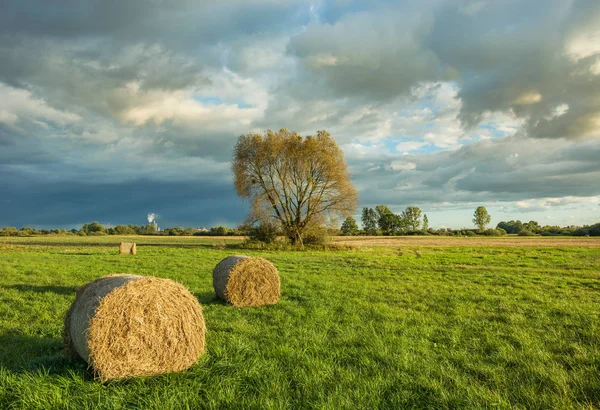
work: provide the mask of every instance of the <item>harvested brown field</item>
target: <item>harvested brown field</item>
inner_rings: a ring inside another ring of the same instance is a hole
[[[521,237],[517,236],[497,237],[465,237],[421,236],[411,236],[387,237],[377,236],[367,237],[363,236],[347,237],[339,236],[334,239],[334,244],[339,244],[350,245],[358,247],[388,247],[411,246],[446,247],[547,247],[557,248],[566,247],[591,248],[600,248],[600,237]]]
[[[87,361],[95,376],[102,381],[138,376],[147,376],[182,371],[193,365],[204,351],[206,329],[201,306],[193,295],[183,286],[168,279],[122,274],[106,276],[89,283],[78,290],[76,298],[66,315],[63,339],[67,355],[73,358],[80,357]]]

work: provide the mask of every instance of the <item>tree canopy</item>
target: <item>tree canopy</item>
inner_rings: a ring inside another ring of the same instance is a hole
[[[376,211],[373,209],[368,207],[364,207],[362,211],[361,219],[364,231],[366,235],[377,235],[378,216]]]
[[[401,218],[405,227],[408,231],[415,231],[419,230],[421,223],[421,213],[422,213],[421,209],[415,206],[408,206],[402,213]]]
[[[481,233],[485,230],[485,226],[490,223],[491,219],[491,217],[488,212],[486,208],[483,206],[479,206],[475,211],[473,217],[473,222],[478,228]]]
[[[342,224],[340,230],[342,235],[349,236],[356,235],[359,233],[359,229],[356,221],[352,216],[348,216]]]
[[[341,150],[329,133],[325,131],[319,131],[313,136],[302,136],[285,128],[278,131],[267,130],[264,134],[251,133],[240,136],[234,150],[233,161],[234,184],[238,195],[249,200],[251,205],[249,218],[251,222],[276,222],[284,234],[294,245],[302,245],[304,238],[311,230],[321,228],[329,220],[350,215],[357,205],[358,195],[350,180],[350,175]]]

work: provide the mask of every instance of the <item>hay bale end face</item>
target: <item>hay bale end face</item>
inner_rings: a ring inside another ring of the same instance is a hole
[[[280,280],[276,267],[270,262],[264,258],[235,255],[225,258],[216,266],[213,272],[213,286],[218,297],[237,307],[275,304],[280,298]]]
[[[119,254],[129,254],[136,255],[137,252],[135,243],[129,243],[121,242],[119,246]]]
[[[138,376],[147,376],[182,371],[193,365],[204,351],[206,329],[201,306],[193,295],[183,286],[170,280],[124,274],[118,274],[100,278],[82,287],[77,293],[76,298],[66,315],[63,336],[65,350],[70,357],[80,357],[87,361],[97,378],[103,381]]]

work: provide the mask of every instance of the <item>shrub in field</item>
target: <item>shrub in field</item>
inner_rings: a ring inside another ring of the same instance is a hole
[[[247,231],[249,240],[252,241],[262,242],[266,244],[273,243],[276,239],[279,233],[276,225],[266,221],[264,221],[250,227]]]
[[[502,236],[507,235],[505,230],[501,229],[493,229],[492,228],[485,230],[483,233],[483,235],[488,236]]]
[[[310,246],[318,245],[319,246],[326,245],[331,241],[326,228],[316,226],[312,229],[306,232],[304,239],[304,244]]]
[[[118,225],[113,228],[115,234],[120,235],[134,235],[135,233],[134,229],[133,229],[129,226],[122,225]]]
[[[518,236],[536,236],[536,234],[530,231],[526,230],[521,230],[523,231],[519,232]]]
[[[209,235],[216,236],[226,236],[230,230],[230,229],[224,226],[218,226],[210,228],[209,233]]]
[[[1,230],[0,231],[0,236],[19,236],[20,234],[19,230],[15,227],[8,227],[8,226]]]

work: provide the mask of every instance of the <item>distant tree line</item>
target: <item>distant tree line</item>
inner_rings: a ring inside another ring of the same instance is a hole
[[[600,236],[600,223],[592,225],[577,226],[573,225],[564,227],[554,225],[548,225],[542,226],[536,221],[531,221],[523,223],[519,220],[512,220],[508,222],[504,221],[497,223],[497,228],[503,229],[509,234],[514,234],[524,236],[536,235],[547,236]]]
[[[501,222],[494,228],[485,229],[492,219],[485,207],[481,206],[476,209],[473,215],[473,223],[476,229],[453,229],[449,228],[433,229],[429,226],[429,219],[418,206],[409,206],[399,214],[395,214],[385,205],[379,205],[374,208],[364,207],[361,215],[362,229],[360,229],[356,220],[352,217],[346,218],[341,225],[339,233],[345,236],[359,235],[376,236],[416,235],[467,236],[483,235],[488,236],[503,236],[509,234],[525,236],[532,235],[552,236],[561,235],[586,236],[600,236],[600,223],[590,226],[569,226],[565,227],[553,226],[541,226],[537,221],[531,221],[524,223],[518,221]]]
[[[428,234],[429,230],[429,224],[427,215],[422,215],[421,209],[415,206],[409,206],[400,214],[395,214],[385,205],[379,205],[374,208],[365,207],[362,209],[361,220],[363,227],[361,231],[356,221],[353,217],[347,217],[342,224],[339,232],[343,235],[382,235],[387,236]]]
[[[600,236],[600,224],[577,226],[573,225],[564,227],[547,225],[542,227],[537,221],[522,222],[518,220],[500,221],[495,228],[485,229],[490,219],[478,208],[474,214],[475,229],[453,229],[449,228],[431,229],[428,217],[417,206],[409,206],[401,214],[394,214],[386,205],[379,205],[374,208],[363,207],[361,218],[362,226],[361,230],[353,216],[344,220],[339,230],[333,229],[325,233],[329,235],[357,235],[380,236],[411,235],[466,236],[482,235],[487,236],[519,235],[524,236],[538,235],[545,236]],[[119,225],[108,228],[97,222],[82,225],[80,229],[65,229],[39,230],[26,226],[19,229],[7,226],[0,230],[0,236],[74,235],[85,236],[130,235],[181,236],[245,236],[263,241],[270,242],[281,233],[273,226],[264,225],[254,226],[249,224],[241,225],[234,229],[223,226],[217,226],[206,229],[175,227],[156,231],[155,225]],[[478,220],[478,215],[482,217]]]
[[[185,228],[181,227],[167,228],[157,232],[155,225],[151,224],[143,225],[119,225],[112,227],[107,227],[97,222],[93,222],[88,224],[84,224],[79,230],[75,229],[67,230],[65,229],[39,230],[26,226],[19,229],[15,227],[6,227],[0,230],[0,236],[27,236],[50,235],[67,235],[90,236],[121,235],[144,235],[167,236],[228,236],[245,235],[247,234],[242,227],[234,229],[223,226],[216,226],[209,229]]]

